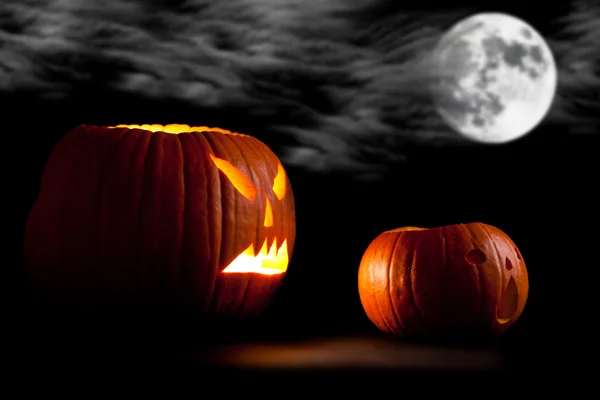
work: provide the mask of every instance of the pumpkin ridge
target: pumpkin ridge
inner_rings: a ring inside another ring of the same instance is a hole
[[[56,278],[59,290],[64,283],[64,276],[61,276],[64,270],[62,266],[63,262],[63,255],[66,250],[66,245],[64,236],[67,229],[66,224],[67,209],[66,200],[68,196],[65,189],[57,196],[60,198],[58,210],[57,208],[57,223],[56,244],[57,250],[54,255],[54,263],[50,262],[49,267],[54,269],[55,272],[58,272]],[[84,156],[83,152],[78,152],[77,156],[73,157],[71,161],[71,167],[65,173],[64,188],[68,188],[70,185],[73,178],[73,173],[82,160]],[[81,142],[85,143],[90,142],[93,136],[88,134]]]
[[[64,268],[66,256],[69,245],[67,238],[68,225],[71,218],[70,214],[69,201],[70,195],[63,192],[63,196],[61,200],[60,215],[58,222],[59,249],[56,261],[59,273],[59,282],[65,285],[65,273],[69,273]],[[87,160],[85,151],[79,151],[79,153],[73,162],[72,166],[68,173],[68,177],[66,180],[66,188],[73,186],[74,181],[81,170],[81,164]],[[86,133],[88,139],[84,142],[87,146],[91,143],[96,144],[101,138],[101,133],[96,130],[93,126]],[[74,295],[70,287],[67,292],[69,296]],[[79,264],[77,274],[81,274],[81,266]],[[81,145],[80,141],[77,145]],[[80,290],[80,287],[75,290]]]
[[[113,145],[111,150],[105,162],[102,175],[99,180],[100,195],[98,199],[98,211],[95,216],[98,220],[97,226],[100,228],[97,237],[96,251],[101,250],[102,233],[101,228],[103,225],[103,218],[105,214],[104,198],[105,194],[105,188],[109,179],[109,175],[110,171],[108,167],[114,159],[119,149],[119,147],[127,135],[127,131],[123,130],[120,137],[118,139]],[[107,266],[102,264],[107,260],[101,260],[100,268],[106,268]],[[100,282],[101,284],[106,282]]]
[[[180,171],[181,185],[180,189],[177,193],[173,192],[173,196],[179,196],[182,198],[179,222],[177,226],[181,229],[179,237],[178,250],[173,252],[178,253],[176,261],[173,264],[173,271],[171,279],[174,283],[174,297],[173,301],[177,302],[179,300],[177,294],[181,288],[181,284],[180,282],[183,275],[182,267],[183,259],[183,250],[185,242],[185,215],[186,211],[185,190],[185,163],[183,145],[182,140],[178,137],[172,141],[178,143],[178,154],[171,150],[174,154],[171,156],[180,163],[181,169]],[[162,162],[163,166],[170,159],[165,155]]]
[[[479,269],[479,264],[474,264],[468,263],[472,268],[477,278],[478,287],[479,291],[479,308],[478,312],[485,321],[485,309],[484,305],[487,299],[486,296],[486,292],[484,288],[484,282],[481,276],[482,273]],[[472,229],[474,226],[470,224],[465,225],[460,225],[468,234],[470,238],[472,243],[477,242],[477,238],[473,233]]]
[[[220,138],[223,142],[228,141],[228,144],[237,149],[246,165],[246,169],[250,172],[253,184],[259,188],[263,185],[260,185],[260,179],[258,179],[259,186],[257,183],[256,171],[252,168],[251,164],[246,157],[242,148],[235,142],[231,140],[225,135]],[[246,304],[247,297],[249,292],[248,289],[252,282],[254,274],[247,274],[244,278],[244,287],[242,291],[241,300],[237,307],[236,312],[243,312],[244,305]],[[255,256],[260,250],[260,242],[258,237],[263,229],[257,228],[256,237],[254,244]],[[262,213],[258,212],[256,217],[257,219],[257,227],[261,227],[262,223],[261,218]],[[255,201],[257,201],[257,204],[260,208],[260,199],[261,193],[260,189]]]
[[[445,236],[445,227],[440,227],[441,236],[442,242],[442,264],[443,272],[441,275],[444,282],[448,282],[449,267],[447,263],[448,261],[446,237]],[[448,291],[444,283],[442,286],[443,292],[441,297],[445,299],[448,295]],[[445,324],[446,320],[444,319],[443,323]]]
[[[425,319],[423,314],[417,302],[417,298],[415,289],[416,271],[416,259],[415,255],[418,254],[413,250],[410,254],[410,264],[409,273],[410,291],[413,305],[416,312],[415,314],[421,322],[421,329],[427,329],[424,323]],[[414,248],[419,248],[420,242],[414,243]],[[420,239],[421,241],[424,239]]]
[[[499,288],[497,291],[497,298],[500,299],[502,295],[504,288],[504,284],[505,276],[504,269],[502,265],[503,260],[501,256],[497,246],[491,234],[488,230],[486,225],[482,224],[481,228],[488,238],[493,245],[496,254],[496,258],[500,261],[499,265],[501,278]],[[498,325],[496,317],[496,306],[493,311],[493,317],[494,325]]]
[[[372,296],[370,296],[369,303],[372,303],[370,309],[376,309],[379,316],[379,320],[382,321],[385,326],[390,333],[394,331],[388,323],[385,317],[385,313],[381,309],[379,299]],[[375,281],[374,276],[376,273],[375,268],[370,267],[369,265],[368,269],[371,281]],[[385,248],[378,243],[376,245],[376,250],[385,251]],[[390,304],[390,308],[393,308],[393,304]],[[372,286],[372,284],[369,285]],[[390,257],[391,259],[391,254]],[[389,281],[388,284],[389,286]]]
[[[222,262],[221,258],[223,253],[223,230],[225,215],[222,203],[223,192],[222,190],[223,180],[220,172],[217,172],[217,177],[219,184],[214,186],[218,188],[218,201],[213,203],[220,204],[221,228],[221,236],[218,248],[218,254],[219,266]],[[182,162],[184,166],[184,182],[183,186],[184,190],[183,202],[184,234],[182,238],[182,244],[185,244],[185,233],[187,230],[185,221],[187,220],[186,215],[186,209],[190,206],[185,195],[188,191],[187,186],[188,181],[186,171],[185,145],[183,141],[183,135],[177,135],[182,148]],[[210,140],[206,137],[211,131],[194,131],[189,133],[194,140],[202,147],[207,147],[208,151],[216,154]],[[209,286],[208,301],[203,305],[205,310],[216,310],[218,306],[216,303],[217,299],[214,292],[217,292],[217,284],[213,284]],[[213,281],[218,279],[219,270],[215,273],[211,271],[211,278]],[[207,268],[212,271],[213,267],[212,265],[209,266],[203,265],[202,268]],[[205,171],[205,177],[208,178],[209,171]],[[211,179],[205,179],[207,183]],[[181,277],[184,275],[182,270]]]
[[[148,134],[147,144],[144,152],[144,156],[141,176],[139,177],[140,181],[140,193],[138,205],[138,213],[137,226],[138,224],[135,257],[135,287],[133,297],[133,299],[139,301],[142,291],[140,287],[141,284],[140,279],[142,264],[141,266],[142,226],[143,223],[142,218],[143,214],[142,214],[144,199],[145,178],[149,171],[149,164],[148,160],[149,150],[156,137],[154,133]]]
[[[182,180],[181,147],[177,136],[155,131],[147,148],[147,156],[144,167],[143,183],[141,205],[141,231],[140,246],[143,250],[139,256],[139,260],[145,272],[139,277],[140,287],[143,293],[148,293],[153,300],[164,296],[171,303],[177,299],[178,286],[181,260],[181,241],[183,221],[182,216],[181,202],[172,201],[182,193]]]
[[[217,203],[220,205],[221,219],[221,242],[219,248],[219,264],[223,264],[224,260],[223,261],[222,257],[225,252],[223,251],[224,241],[224,237],[227,235],[224,235],[225,219],[225,214],[223,211],[223,187],[226,183],[222,177],[222,173],[218,170],[217,176],[219,183],[219,194]],[[209,137],[210,131],[196,131],[191,133],[196,139],[199,142],[205,143],[208,148],[208,150],[217,156],[216,146],[212,142],[212,136]],[[211,301],[211,310],[213,305]]]
[[[133,288],[131,294],[131,299],[134,303],[139,300],[143,292],[140,280],[144,266],[142,265],[140,256],[141,252],[142,224],[142,215],[145,181],[145,177],[148,172],[148,161],[149,151],[154,135],[151,131],[139,130],[139,136],[135,137],[135,142],[130,144],[131,154],[135,155],[141,159],[139,169],[133,177],[134,182],[139,182],[139,194],[137,204],[137,208],[134,209],[137,216],[136,221],[132,223],[132,232],[131,236],[136,238],[133,246],[130,263],[127,267],[130,271],[132,283]]]
[[[182,287],[182,281],[184,274],[183,270],[185,238],[186,226],[186,209],[187,205],[186,198],[186,184],[185,173],[186,169],[185,160],[185,154],[182,140],[180,135],[177,135],[177,142],[179,146],[179,156],[178,158],[181,164],[181,193],[179,194],[181,199],[181,233],[179,251],[178,262],[173,267],[175,270],[174,274],[175,276],[174,280],[176,293],[180,291]],[[178,295],[173,301],[179,301]],[[166,156],[163,160],[163,164],[167,160]]]
[[[390,267],[395,265],[396,252],[397,248],[400,244],[403,234],[398,232],[393,244],[389,260],[387,264],[388,274],[388,295],[394,318],[396,324],[400,329],[403,334],[405,330],[404,326],[398,313],[395,305],[393,299],[392,292],[393,278],[393,274],[394,268]]]
[[[359,298],[364,310],[366,313],[368,318],[371,319],[370,313],[371,309],[369,300],[373,297],[369,290],[368,294],[366,289],[362,289],[367,285],[363,282],[363,277],[366,273],[371,271],[369,269],[367,272],[367,258],[372,247],[377,239],[374,239],[367,247],[361,258],[359,265],[358,272],[358,284]],[[379,329],[379,325],[377,322],[376,324]]]
[[[184,142],[184,135],[177,135],[181,148],[181,157],[183,165],[183,192],[181,196],[183,221],[182,230],[180,264],[179,268],[180,272],[179,277],[179,291],[182,292],[182,296],[185,300],[183,301],[195,301],[195,299],[188,300],[186,290],[185,281],[190,278],[187,273],[185,265],[186,263],[185,256],[187,239],[186,241],[186,235],[189,235],[187,214],[189,213],[189,204],[190,202],[188,198],[190,194],[188,189],[189,175],[186,157],[186,146]]]
[[[379,302],[379,298],[370,294],[368,298],[369,309],[377,314],[379,323],[378,326],[382,323],[389,332],[394,332],[385,317],[386,314],[382,310]],[[381,244],[380,241],[388,242],[382,237],[378,237],[373,245],[373,249],[368,249],[376,253],[385,251],[386,247]],[[372,291],[373,289],[373,283],[378,281],[374,278],[377,273],[376,267],[374,268],[369,264],[367,268],[367,272],[369,273],[369,286]]]

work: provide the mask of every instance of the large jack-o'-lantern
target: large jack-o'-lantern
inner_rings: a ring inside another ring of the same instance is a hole
[[[66,135],[50,155],[42,179],[39,196],[30,213],[25,233],[25,261],[33,286],[52,298],[82,304],[150,304],[182,307],[202,316],[251,316],[260,314],[268,305],[286,273],[295,242],[295,213],[292,189],[280,160],[264,143],[253,137],[216,128],[181,125],[120,125],[115,127],[80,126]]]
[[[358,289],[363,307],[370,320],[383,332],[411,338],[449,338],[493,335],[505,331],[518,319],[525,306],[529,289],[528,276],[524,261],[519,250],[512,240],[498,228],[483,223],[469,223],[429,229],[413,227],[406,227],[384,232],[372,241],[364,253],[359,269]]]

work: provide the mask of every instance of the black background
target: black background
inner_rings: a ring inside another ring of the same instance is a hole
[[[284,283],[263,320],[249,330],[255,338],[310,338],[318,336],[376,335],[380,334],[363,313],[357,290],[358,265],[365,248],[380,232],[402,226],[434,227],[457,223],[482,222],[496,226],[508,234],[521,250],[529,272],[530,290],[528,301],[522,316],[499,343],[490,344],[508,356],[512,365],[531,370],[562,368],[588,350],[593,332],[593,321],[597,312],[593,277],[598,267],[596,235],[599,134],[571,134],[563,125],[544,124],[523,139],[500,146],[432,146],[426,143],[405,143],[402,149],[408,162],[388,166],[382,179],[371,181],[358,180],[350,173],[318,173],[294,166],[286,166],[296,199],[297,235],[295,249]],[[6,174],[15,178],[13,188],[3,196],[16,204],[6,211],[8,220],[17,222],[8,234],[14,242],[7,242],[11,261],[9,287],[13,291],[11,308],[18,315],[26,305],[25,276],[22,260],[22,238],[27,215],[38,193],[40,178],[49,153],[62,136],[79,124],[108,125],[124,122],[141,123],[182,123],[223,127],[255,135],[275,151],[292,139],[263,133],[272,121],[247,117],[242,109],[224,107],[216,112],[199,110],[187,104],[114,94],[99,81],[78,84],[67,99],[45,99],[36,92],[0,92],[3,136],[13,143],[5,148]],[[507,11],[526,18],[543,32],[552,29],[550,21],[563,11],[557,6],[545,15],[502,7]],[[377,12],[392,12],[390,2]]]

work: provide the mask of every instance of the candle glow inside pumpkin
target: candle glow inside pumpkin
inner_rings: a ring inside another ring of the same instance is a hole
[[[242,252],[224,269],[221,273],[256,273],[264,275],[274,275],[286,272],[289,261],[287,246],[285,238],[278,249],[276,238],[268,250],[266,238],[257,254],[253,243]],[[250,201],[254,201],[258,194],[258,189],[249,178],[233,165],[227,161],[210,154],[211,159],[217,168],[225,175],[240,194]],[[131,124],[120,124],[113,127],[115,128],[141,129],[154,132],[159,131],[172,134],[199,131],[215,131],[225,134],[240,135],[233,132],[219,128],[213,128],[205,126],[196,127],[185,124],[145,124],[141,125]],[[273,183],[272,190],[278,199],[282,200],[286,194],[286,180],[284,168],[278,163],[278,171]],[[272,207],[267,197],[266,200],[264,227],[273,227],[273,214]]]

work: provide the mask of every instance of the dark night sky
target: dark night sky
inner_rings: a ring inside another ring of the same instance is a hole
[[[297,243],[286,281],[269,312],[283,327],[315,333],[373,329],[360,307],[356,285],[358,265],[364,248],[383,230],[409,225],[432,227],[463,222],[479,221],[495,225],[510,235],[522,251],[530,273],[530,300],[514,334],[531,339],[557,340],[585,330],[591,308],[589,274],[598,266],[592,234],[597,213],[600,69],[600,6],[594,1],[545,3],[542,10],[521,2],[528,11],[505,7],[502,2],[444,2],[445,10],[432,1],[417,1],[423,9],[410,8],[397,1],[287,0],[205,0],[146,2],[131,0],[2,0],[0,4],[0,106],[3,130],[14,145],[5,148],[5,157],[18,156],[7,173],[16,175],[12,197],[16,202],[16,252],[21,252],[23,226],[35,198],[46,157],[62,135],[79,124],[102,125],[156,123],[180,123],[216,126],[253,135],[267,143],[280,157],[286,167],[295,192],[297,207]],[[441,34],[459,19],[479,10],[505,11],[528,21],[546,38],[557,60],[559,79],[554,105],[543,123],[525,138],[505,145],[487,146],[465,143],[435,116],[425,89],[427,56]],[[19,262],[15,276],[23,274]]]

